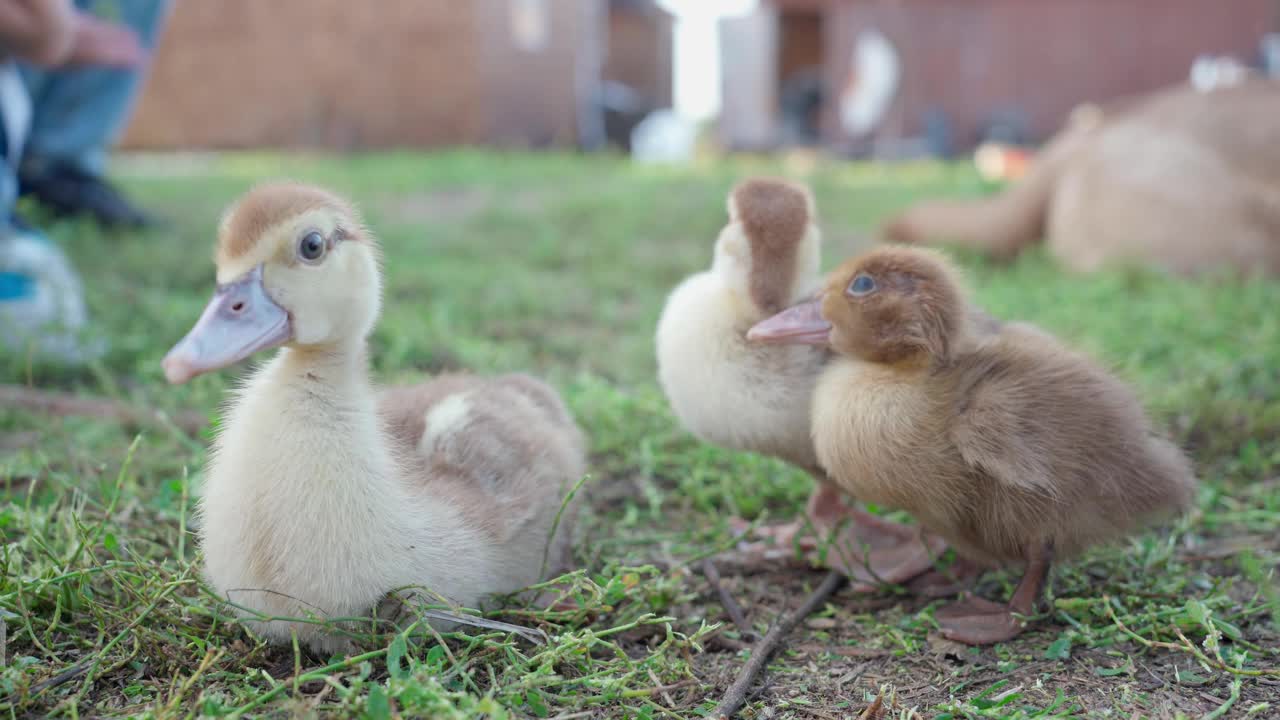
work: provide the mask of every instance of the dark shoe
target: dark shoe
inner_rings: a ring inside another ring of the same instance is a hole
[[[20,178],[21,194],[31,196],[59,217],[90,216],[100,225],[108,229],[125,228],[140,229],[155,225],[155,220],[129,202],[121,192],[102,178],[72,168],[53,168],[42,174],[22,174]]]

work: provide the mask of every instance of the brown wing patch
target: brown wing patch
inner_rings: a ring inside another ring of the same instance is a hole
[[[419,385],[389,388],[379,398],[379,412],[409,475],[435,494],[448,498],[471,524],[501,542],[507,542],[531,521],[549,524],[569,488],[585,473],[582,433],[553,389],[529,376],[516,374],[493,377],[447,375]],[[465,415],[456,415],[452,424],[433,431],[431,413],[461,396],[465,395]]]
[[[349,202],[319,187],[293,182],[272,182],[254,187],[229,208],[219,232],[217,251],[219,258],[229,260],[249,254],[267,230],[290,218],[318,208],[330,209],[358,223],[357,214]],[[363,233],[350,233],[354,237],[361,237]]]
[[[426,413],[434,406],[449,396],[468,391],[475,386],[477,379],[473,376],[461,374],[450,374],[440,376],[432,380],[414,385],[390,387],[384,390],[379,397],[379,412],[387,426],[389,433],[406,452],[412,453],[426,430]]]
[[[807,190],[793,183],[774,179],[758,178],[745,181],[736,187],[731,194],[731,204],[747,238],[751,254],[751,271],[749,289],[752,299],[760,309],[766,312],[779,312],[788,301],[794,280],[797,248],[811,220],[812,200]]]

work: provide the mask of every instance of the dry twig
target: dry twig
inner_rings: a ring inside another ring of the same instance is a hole
[[[769,658],[781,645],[785,638],[797,624],[814,611],[848,579],[841,571],[831,570],[819,587],[807,597],[803,604],[792,614],[779,618],[763,638],[753,649],[750,658],[716,708],[711,717],[726,720],[739,710],[746,700],[752,684],[765,667]]]
[[[745,639],[750,640],[758,639],[759,635],[754,630],[746,619],[738,603],[722,584],[719,572],[712,560],[708,558],[702,562],[703,573],[709,583],[716,592],[725,610],[734,624]]]

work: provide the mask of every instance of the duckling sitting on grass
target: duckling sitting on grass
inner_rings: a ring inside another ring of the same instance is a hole
[[[655,334],[659,380],[674,413],[688,430],[707,442],[779,458],[809,472],[818,483],[806,507],[808,519],[821,532],[835,539],[825,548],[814,538],[799,538],[797,544],[811,550],[809,559],[839,568],[864,587],[882,582],[903,582],[932,568],[933,557],[945,549],[939,538],[920,539],[918,531],[846,504],[844,490],[832,483],[820,467],[811,436],[810,411],[813,387],[831,354],[824,347],[770,346],[747,342],[747,331],[756,323],[814,293],[820,284],[821,237],[811,194],[801,185],[769,178],[754,178],[737,185],[727,198],[729,221],[716,240],[712,268],[689,277],[669,295]],[[799,521],[763,530],[780,545],[789,546],[804,526]],[[763,544],[746,546],[750,553],[766,549]]]
[[[908,511],[926,528],[941,535],[964,557],[985,565],[1025,564],[1024,576],[1007,606],[972,597],[940,609],[935,615],[946,637],[973,645],[1011,640],[1025,628],[1018,616],[1032,615],[1053,560],[1071,558],[1092,545],[1131,534],[1144,523],[1185,511],[1191,504],[1197,480],[1184,453],[1154,432],[1135,393],[1091,360],[1029,324],[997,322],[967,302],[954,268],[938,253],[905,247],[884,247],[847,262],[831,274],[822,294],[755,325],[748,336],[758,343],[810,344],[831,349],[837,356],[825,369],[814,390],[812,425],[818,460],[833,480],[859,498]]]
[[[218,290],[193,329],[164,357],[167,380],[179,384],[271,348],[281,348],[231,399],[209,458],[199,508],[199,535],[209,583],[254,619],[248,622],[272,642],[289,642],[291,632],[320,652],[347,649],[349,641],[312,621],[366,616],[393,590],[410,587],[470,608],[490,595],[515,591],[566,568],[576,502],[567,499],[585,468],[583,435],[554,390],[534,378],[517,374],[489,378],[454,375],[411,386],[377,390],[368,377],[366,340],[380,312],[381,292],[378,245],[348,202],[315,186],[279,183],[257,186],[229,208],[219,228],[216,255]]]

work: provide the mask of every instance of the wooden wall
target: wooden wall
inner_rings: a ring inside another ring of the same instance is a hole
[[[887,130],[904,137],[923,133],[926,112],[941,109],[951,121],[954,142],[961,148],[970,146],[993,113],[1016,110],[1026,116],[1032,136],[1042,139],[1054,132],[1077,103],[1112,99],[1150,91],[1186,80],[1193,59],[1201,53],[1231,54],[1250,59],[1256,55],[1261,36],[1280,27],[1280,2],[1269,0],[766,0],[757,22],[779,22],[785,12],[822,13],[827,97],[823,126],[826,139],[836,145],[846,140],[836,119],[834,98],[850,78],[849,60],[854,40],[861,29],[878,28],[897,46],[903,65],[901,89],[890,111]],[[759,96],[763,82],[773,82],[781,59],[776,57],[763,69],[751,62],[725,66],[725,92]],[[743,46],[749,39],[734,39],[731,34],[754,27],[750,22],[724,23],[727,47]],[[757,137],[759,125],[773,120],[739,118],[725,124],[732,136],[733,127],[751,128]]]
[[[946,111],[959,144],[971,144],[992,112],[1016,108],[1027,115],[1032,133],[1040,139],[1052,135],[1075,105],[1147,92],[1186,80],[1193,59],[1201,53],[1222,53],[1253,57],[1262,36],[1275,26],[1276,0],[1068,0],[904,0],[892,3],[851,0],[835,3],[827,28],[829,47],[837,49],[827,77],[839,88],[848,78],[847,56],[859,29],[877,26],[898,46],[904,69],[896,116],[907,136],[921,132],[923,115],[933,107]]]
[[[489,143],[512,145],[571,144],[576,138],[588,75],[599,63],[599,0],[540,0],[547,9],[547,43],[538,49],[522,48],[514,38],[512,8],[521,0],[379,0],[375,3],[355,3],[344,0],[189,0],[176,3],[156,56],[148,83],[123,143],[125,147],[153,149],[275,147],[365,148]]]

